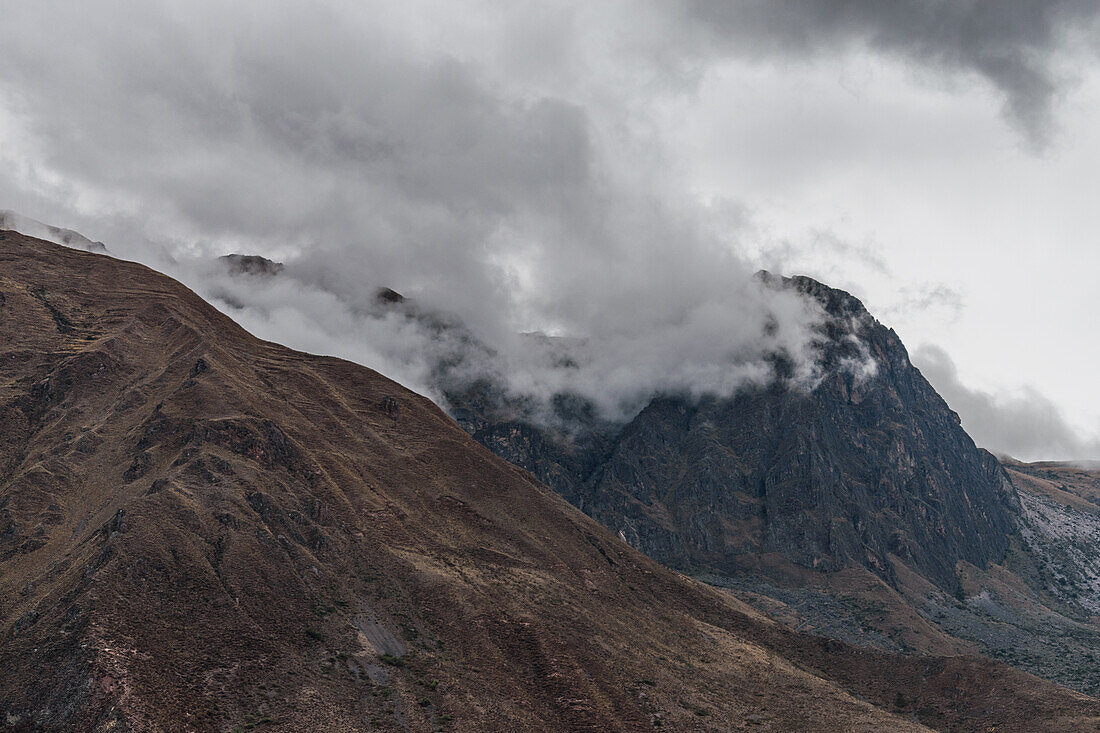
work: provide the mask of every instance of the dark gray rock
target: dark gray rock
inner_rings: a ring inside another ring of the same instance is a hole
[[[948,592],[957,587],[956,562],[965,561],[981,567],[1002,560],[1017,526],[1019,499],[995,457],[974,445],[955,414],[913,366],[898,336],[873,318],[856,297],[806,278],[781,279],[763,276],[776,287],[793,287],[822,303],[829,317],[822,331],[820,382],[806,389],[783,377],[790,367],[776,356],[777,379],[767,387],[743,391],[730,398],[659,395],[625,426],[598,421],[574,400],[555,405],[559,427],[532,420],[485,385],[446,394],[456,418],[483,446],[530,471],[578,507],[657,560],[680,569],[730,572],[754,564],[761,553],[776,553],[797,565],[826,571],[861,565],[893,583],[893,554]]]
[[[257,255],[249,255],[235,253],[222,256],[218,259],[224,263],[231,274],[239,275],[272,276],[276,275],[282,271],[284,267],[283,263],[273,261],[267,258]]]

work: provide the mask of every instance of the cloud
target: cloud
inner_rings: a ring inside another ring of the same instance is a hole
[[[559,52],[549,48],[545,66],[525,72],[555,77],[542,83],[501,73],[482,36],[463,41],[468,24],[487,24],[489,36],[539,33],[488,6],[424,5],[433,25],[383,4],[333,3],[271,7],[266,3],[141,4],[102,2],[71,8],[49,3],[12,9],[0,30],[6,58],[0,78],[22,146],[5,152],[28,163],[9,171],[38,171],[6,184],[75,203],[114,251],[163,268],[215,301],[260,335],[304,349],[354,358],[423,390],[431,389],[431,354],[453,355],[474,340],[492,353],[514,389],[539,397],[566,388],[591,396],[612,413],[661,388],[729,392],[745,382],[766,379],[770,353],[785,351],[804,375],[812,372],[817,307],[794,294],[761,287],[737,249],[738,230],[721,229],[699,201],[686,196],[629,104],[606,99],[610,86],[600,44],[588,46],[602,90],[592,92],[563,83]],[[376,310],[375,292],[387,286],[413,297],[429,313],[451,313],[471,331],[424,329],[420,322]],[[206,261],[228,251],[264,254],[286,261],[284,273],[265,286],[220,272]],[[557,356],[517,341],[516,333],[536,330],[569,337],[571,370],[550,368]],[[44,38],[66,39],[44,53]],[[103,231],[104,222],[118,227],[118,239]]]
[[[917,314],[934,316],[939,323],[955,323],[964,311],[965,298],[960,290],[942,282],[911,283],[897,276],[889,266],[879,245],[875,241],[851,242],[829,231],[817,230],[804,240],[783,239],[775,243],[770,243],[749,255],[768,271],[806,274],[830,285],[848,290],[867,302],[871,300],[864,291],[869,281],[877,282],[889,289],[889,296],[871,308],[883,321],[907,320]]]
[[[785,350],[806,375],[814,369],[815,304],[755,284],[744,240],[754,235],[740,204],[712,205],[699,199],[662,137],[660,124],[718,58],[750,55],[782,62],[853,43],[950,72],[970,70],[996,82],[1015,105],[1012,120],[1042,117],[1051,96],[1041,90],[1026,95],[1025,71],[1055,83],[1049,64],[1064,26],[1088,14],[1059,5],[1030,36],[1016,26],[983,30],[981,12],[940,9],[942,27],[961,22],[972,36],[940,42],[935,23],[917,12],[833,4],[740,3],[737,19],[690,4],[616,2],[563,4],[340,1],[301,4],[251,0],[239,3],[99,0],[75,5],[45,0],[6,8],[0,31],[0,194],[12,209],[107,241],[114,252],[169,271],[228,310],[258,334],[296,347],[353,358],[424,390],[433,382],[415,355],[428,333],[415,320],[376,311],[376,288],[394,287],[432,313],[451,313],[471,330],[467,337],[452,330],[438,345],[446,354],[476,341],[495,356],[515,389],[540,396],[565,387],[600,396],[611,411],[656,388],[727,391],[766,375],[768,354]],[[283,260],[287,268],[268,290],[207,267],[207,259],[230,252],[256,253]],[[566,337],[572,369],[547,368],[557,357],[514,335],[530,331]],[[850,249],[822,234],[820,249],[881,266],[871,251]],[[995,77],[993,61],[1018,52],[1027,62]],[[912,43],[905,25],[920,26]]]
[[[1009,0],[997,3],[978,0],[931,0],[896,2],[869,0],[748,0],[730,3],[684,0],[685,21],[715,53],[771,59],[814,59],[824,54],[856,49],[900,58],[922,72],[932,72],[946,78],[969,75],[979,78],[1002,94],[1004,116],[1018,128],[1032,147],[1040,150],[1050,141],[1056,102],[1069,79],[1059,64],[1059,54],[1066,46],[1095,36],[1100,7],[1094,0]]]
[[[842,270],[857,265],[878,276],[891,277],[890,269],[882,255],[881,248],[872,243],[854,243],[841,238],[831,231],[818,230],[811,233],[808,241],[797,242],[787,239],[766,245],[755,257],[770,271],[791,272],[809,267],[817,271],[827,270],[823,275],[833,278],[839,276]]]
[[[902,286],[898,289],[895,300],[882,310],[882,317],[889,318],[910,316],[916,313],[935,313],[941,323],[952,323],[958,320],[964,308],[964,297],[958,290],[944,283],[924,283],[915,285]]]
[[[197,284],[201,294],[253,332],[310,352],[335,354],[375,368],[446,405],[445,392],[487,377],[511,394],[531,400],[536,416],[556,394],[568,393],[587,397],[607,419],[628,419],[658,391],[730,394],[746,384],[764,384],[772,378],[771,357],[778,352],[791,357],[796,384],[811,385],[817,375],[815,329],[823,318],[817,304],[787,291],[771,289],[755,278],[709,293],[704,300],[687,300],[678,308],[666,307],[651,317],[616,325],[601,322],[580,338],[489,329],[410,299],[396,304],[378,296],[377,288],[363,284],[352,292],[325,284],[325,272],[308,259],[288,263],[275,275],[250,275],[219,261],[196,259],[168,263],[165,269],[182,280]]]
[[[951,407],[959,413],[964,427],[977,444],[994,452],[1023,460],[1061,460],[1094,459],[1100,456],[1100,438],[1083,435],[1069,425],[1059,408],[1049,399],[1031,387],[1026,387],[1010,392],[993,393],[969,387],[960,382],[956,366],[945,351],[933,345],[923,345],[913,353],[912,361]]]

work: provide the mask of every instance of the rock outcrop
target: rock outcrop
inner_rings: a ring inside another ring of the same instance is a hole
[[[549,428],[514,411],[503,421],[483,392],[449,392],[456,417],[483,445],[532,473],[644,553],[678,569],[726,572],[753,565],[761,555],[774,553],[800,566],[828,570],[861,565],[892,582],[895,556],[943,589],[957,588],[956,565],[961,561],[981,567],[1002,559],[1015,532],[1020,501],[994,456],[977,448],[961,427],[958,418],[911,363],[898,335],[875,320],[855,297],[804,277],[781,279],[768,277],[774,287],[791,287],[821,302],[828,317],[821,336],[820,380],[809,388],[783,378],[783,360],[777,359],[778,378],[768,387],[746,389],[730,398],[660,395],[624,426],[565,418],[569,429]]]

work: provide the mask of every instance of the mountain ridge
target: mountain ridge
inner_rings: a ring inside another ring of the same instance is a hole
[[[855,297],[805,277],[782,278],[763,277],[775,287],[792,287],[821,303],[830,317],[824,327],[820,382],[809,392],[787,386],[781,378],[762,388],[746,388],[730,398],[657,396],[610,439],[596,440],[596,452],[614,443],[600,465],[580,476],[575,444],[524,452],[523,445],[549,446],[555,436],[528,419],[494,422],[458,389],[446,393],[460,421],[480,441],[518,463],[654,557],[682,569],[736,567],[740,555],[778,550],[800,565],[838,569],[855,561],[889,578],[892,570],[886,555],[910,556],[938,586],[953,590],[958,559],[981,565],[1003,557],[1017,507],[1013,490],[992,454],[978,449],[960,427],[958,418],[912,366],[897,334],[878,323]],[[687,525],[691,517],[717,514],[741,524],[732,530]],[[639,466],[640,456],[662,455],[651,470]],[[822,466],[799,465],[801,456],[821,457]],[[660,491],[680,492],[667,498],[684,516],[678,520]],[[863,377],[858,371],[868,362],[883,373]],[[514,445],[502,446],[506,435],[522,435]],[[871,517],[870,507],[880,507],[889,516]],[[866,459],[862,450],[878,450],[877,458]],[[931,463],[922,458],[939,453],[945,457]],[[930,547],[946,553],[942,558],[928,554]],[[934,521],[935,540],[926,534]],[[816,483],[818,494],[805,492]]]
[[[480,448],[434,405],[365,368],[333,358],[307,356],[251,337],[184,287],[141,266],[63,248],[6,232],[0,233],[1,433],[4,437],[0,502],[0,661],[9,672],[0,682],[0,711],[11,730],[219,730],[234,727],[377,729],[644,729],[656,726],[724,730],[752,722],[813,731],[822,725],[920,730],[910,715],[938,728],[995,724],[1022,731],[1036,717],[1067,730],[1090,726],[1100,713],[1097,702],[986,660],[958,657],[921,659],[868,651],[793,633],[720,592],[676,575],[627,547],[523,473]]]
[[[821,328],[819,381],[810,387],[785,381],[782,372],[767,386],[745,388],[730,398],[658,394],[633,419],[617,424],[590,420],[583,404],[558,401],[553,425],[489,384],[446,391],[455,418],[481,443],[535,475],[635,547],[675,569],[703,578],[793,626],[854,643],[895,651],[961,649],[980,651],[1083,691],[1100,691],[1093,650],[1100,644],[1100,627],[1093,616],[1100,607],[1100,541],[1089,501],[1055,487],[1048,476],[1026,476],[973,443],[954,412],[913,365],[896,333],[878,322],[854,296],[803,276],[783,279],[763,272],[759,277],[773,287],[792,287],[820,302],[829,316]],[[858,573],[871,573],[886,584],[877,587]]]

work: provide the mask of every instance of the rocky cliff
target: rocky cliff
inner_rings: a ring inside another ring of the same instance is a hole
[[[783,378],[783,359],[776,359],[778,378],[766,387],[745,390],[729,398],[659,395],[624,426],[575,419],[579,409],[563,416],[570,429],[552,428],[513,412],[507,419],[495,419],[482,392],[478,401],[462,390],[448,393],[458,419],[484,446],[524,467],[646,554],[679,569],[727,572],[755,564],[761,555],[774,553],[800,566],[827,570],[861,565],[892,582],[894,570],[891,557],[900,558],[943,589],[957,588],[956,565],[962,561],[981,567],[1003,558],[1015,529],[1020,504],[995,457],[973,445],[954,413],[913,366],[899,337],[872,317],[855,297],[805,277],[769,279],[773,286],[792,288],[822,303],[828,318],[821,334],[820,380],[809,386]]]

